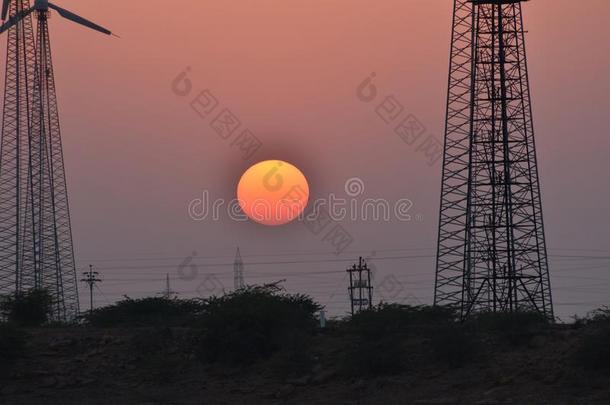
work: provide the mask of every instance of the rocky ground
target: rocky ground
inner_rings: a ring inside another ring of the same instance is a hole
[[[497,353],[473,360],[459,367],[440,365],[436,362],[412,361],[412,366],[395,375],[382,377],[346,376],[339,365],[341,353],[346,343],[344,336],[327,331],[316,336],[312,351],[314,362],[304,375],[294,375],[282,360],[275,357],[248,367],[235,367],[203,365],[194,354],[184,349],[192,333],[187,329],[156,329],[152,328],[106,329],[77,327],[27,329],[26,355],[19,357],[12,365],[3,364],[0,369],[0,404],[106,404],[117,405],[148,404],[152,405],[187,404],[213,405],[218,404],[306,404],[316,405],[417,404],[421,405],[468,404],[490,405],[501,404],[610,404],[610,375],[599,372],[584,371],[571,365],[572,355],[585,329],[568,326],[554,326],[525,345],[514,348],[499,345]],[[420,340],[411,342],[413,359],[417,358],[427,343]]]

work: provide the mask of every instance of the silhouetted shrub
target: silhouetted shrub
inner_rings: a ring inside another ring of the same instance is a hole
[[[132,299],[126,296],[125,299],[113,305],[95,309],[92,314],[86,314],[85,319],[90,325],[104,327],[129,326],[185,326],[190,325],[195,321],[197,316],[202,312],[205,306],[204,301],[196,299],[189,300],[171,299],[160,297],[153,297],[138,299]]]
[[[316,321],[315,314],[322,308],[308,296],[285,294],[280,287],[274,284],[264,286],[248,287],[221,297],[215,297],[207,300],[205,310],[200,319],[202,329],[199,341],[199,354],[203,361],[242,364],[251,363],[267,357],[285,347],[300,335],[309,336],[315,331]]]
[[[594,371],[610,371],[610,308],[604,307],[588,314],[585,318],[579,321],[586,327],[583,331],[583,335],[574,354],[573,359],[578,366]]]
[[[580,317],[576,316],[574,317],[575,321],[574,324],[576,327],[587,326],[585,325],[604,323],[610,323],[610,307],[603,307],[601,308],[590,312],[584,317]]]
[[[0,310],[5,318],[10,322],[26,326],[36,326],[41,325],[47,322],[52,309],[53,301],[52,297],[49,292],[43,289],[33,289],[28,291],[19,293],[15,295],[8,295],[3,297],[0,306]]]
[[[442,307],[420,306],[410,306],[395,304],[381,304],[370,310],[360,312],[351,317],[346,323],[345,327],[347,331],[358,336],[369,339],[374,339],[392,334],[417,333],[424,332],[427,328],[455,322],[455,315],[453,311],[447,308]]]
[[[478,333],[491,333],[501,338],[511,345],[516,346],[520,346],[529,343],[532,338],[542,332],[550,324],[547,318],[538,313],[534,312],[492,313],[491,312],[474,315],[468,320],[467,324],[473,327]]]
[[[599,370],[610,371],[610,324],[601,324],[597,325],[589,326],[582,337],[574,354],[574,360],[576,364],[586,369],[593,370]]]
[[[426,306],[411,306],[395,304],[381,304],[371,309],[357,313],[341,324],[339,328],[343,333],[348,342],[342,356],[341,367],[343,374],[352,376],[359,375],[365,376],[374,375],[391,375],[400,373],[406,370],[414,353],[410,353],[406,341],[407,337],[426,335],[433,329],[446,325],[452,325],[455,321],[455,315],[453,311],[447,308]]]

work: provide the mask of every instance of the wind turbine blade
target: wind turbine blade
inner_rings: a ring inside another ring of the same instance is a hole
[[[6,20],[9,9],[10,1],[12,0],[3,0],[2,13],[2,19],[3,21]]]
[[[49,2],[48,6],[53,9],[57,11],[62,17],[97,31],[108,35],[112,35],[111,31],[73,13]]]
[[[34,8],[30,8],[29,10],[23,10],[11,17],[1,26],[0,27],[0,34],[1,34],[8,30],[12,27],[14,26],[27,16],[34,11]]]

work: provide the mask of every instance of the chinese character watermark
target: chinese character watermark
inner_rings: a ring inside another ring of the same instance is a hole
[[[177,266],[177,272],[180,280],[184,281],[193,282],[197,284],[195,291],[199,296],[206,297],[223,295],[226,290],[223,284],[215,274],[202,274],[203,278],[200,278],[200,271],[199,266],[194,262],[197,256],[197,252],[193,252],[190,256],[185,257],[181,263]]]
[[[374,82],[377,76],[375,72],[366,77],[356,89],[357,99],[366,104],[375,103],[374,112],[383,123],[392,127],[393,132],[407,145],[414,148],[425,157],[428,165],[433,166],[440,162],[443,156],[443,144],[435,137],[427,133],[427,129],[415,115],[407,112],[404,106],[394,95],[390,94],[380,98],[379,90]]]
[[[245,126],[235,113],[231,111],[228,107],[222,105],[210,89],[195,90],[191,77],[191,68],[187,67],[184,71],[180,72],[173,80],[171,86],[172,92],[180,98],[187,99],[190,107],[195,114],[203,121],[209,121],[208,125],[218,136],[222,140],[229,143],[230,146],[238,151],[244,160],[252,159],[262,147],[262,142],[250,129]]]

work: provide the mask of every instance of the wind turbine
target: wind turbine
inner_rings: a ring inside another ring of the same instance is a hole
[[[40,19],[40,14],[46,14],[51,9],[57,11],[62,17],[100,32],[108,35],[112,35],[112,32],[90,21],[56,5],[46,0],[35,0],[34,6],[28,9],[22,10],[9,18],[0,28],[0,34],[4,32],[35,11],[38,12]],[[4,0],[2,11],[2,18],[4,22],[7,16],[11,0]]]
[[[33,7],[29,7],[29,0],[3,0],[1,34],[9,30],[9,44],[15,44],[16,51],[9,54],[7,62],[7,74],[3,123],[2,153],[0,157],[0,192],[8,191],[16,184],[17,190],[8,197],[0,196],[0,208],[10,208],[1,219],[7,219],[7,225],[0,226],[0,248],[4,248],[0,256],[0,291],[5,292],[12,284],[15,292],[22,292],[32,288],[45,289],[52,294],[54,306],[51,316],[57,320],[72,320],[79,311],[76,273],[65,170],[48,23],[48,15],[52,9],[64,18],[107,35],[113,35],[110,31],[90,21],[45,0],[36,0]],[[38,17],[35,46],[31,18],[32,12]],[[18,115],[13,114],[15,98],[19,101]],[[8,74],[15,70],[14,65],[19,67],[16,74]]]

